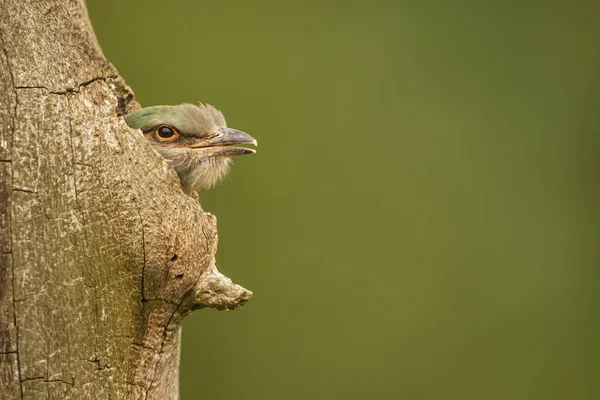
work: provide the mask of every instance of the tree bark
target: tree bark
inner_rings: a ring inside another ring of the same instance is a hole
[[[184,194],[173,168],[150,147],[139,131],[129,129],[120,116],[137,107],[132,93],[112,65],[103,56],[90,25],[83,0],[1,0],[0,9],[0,399],[178,399],[178,372],[182,318],[197,308],[236,309],[251,297],[251,293],[220,274],[215,267],[217,236],[215,217],[203,211],[197,200]]]

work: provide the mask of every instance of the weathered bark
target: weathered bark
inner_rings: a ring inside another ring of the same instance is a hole
[[[196,308],[236,309],[252,295],[223,276],[214,268],[217,234],[214,216],[203,212],[198,202],[182,192],[177,176],[167,162],[154,152],[139,132],[128,128],[120,116],[136,106],[131,92],[112,65],[104,59],[91,28],[83,0],[1,0],[0,9],[0,399],[177,399],[181,318]]]

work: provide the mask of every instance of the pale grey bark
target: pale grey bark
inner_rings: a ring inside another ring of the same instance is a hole
[[[197,200],[185,195],[172,168],[153,150],[139,132],[129,129],[120,116],[137,105],[130,90],[102,54],[92,30],[82,0],[0,0],[0,399],[177,399],[180,333],[182,318],[196,308],[238,309],[252,294],[221,275],[214,266],[217,237],[215,218],[202,210]]]

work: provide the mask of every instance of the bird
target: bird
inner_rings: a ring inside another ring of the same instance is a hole
[[[231,157],[236,156],[256,153],[254,149],[243,147],[236,147],[232,145],[249,144],[257,146],[257,141],[247,133],[234,129],[228,128],[223,114],[213,106],[209,104],[201,104],[197,105],[186,103],[177,105],[161,105],[142,108],[125,116],[125,121],[130,128],[141,130],[152,146],[158,153],[171,162],[180,180],[184,192],[191,195],[202,189],[209,189],[227,175],[230,169]]]

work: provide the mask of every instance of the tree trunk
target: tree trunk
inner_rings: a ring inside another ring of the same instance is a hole
[[[197,200],[184,194],[173,168],[152,149],[139,131],[129,129],[120,116],[137,107],[131,92],[112,65],[104,59],[89,22],[83,0],[1,0],[0,9],[0,399],[178,399],[178,373],[181,318],[202,306],[233,310],[246,302],[252,294],[219,273],[214,266],[217,237],[215,217],[202,211]]]

